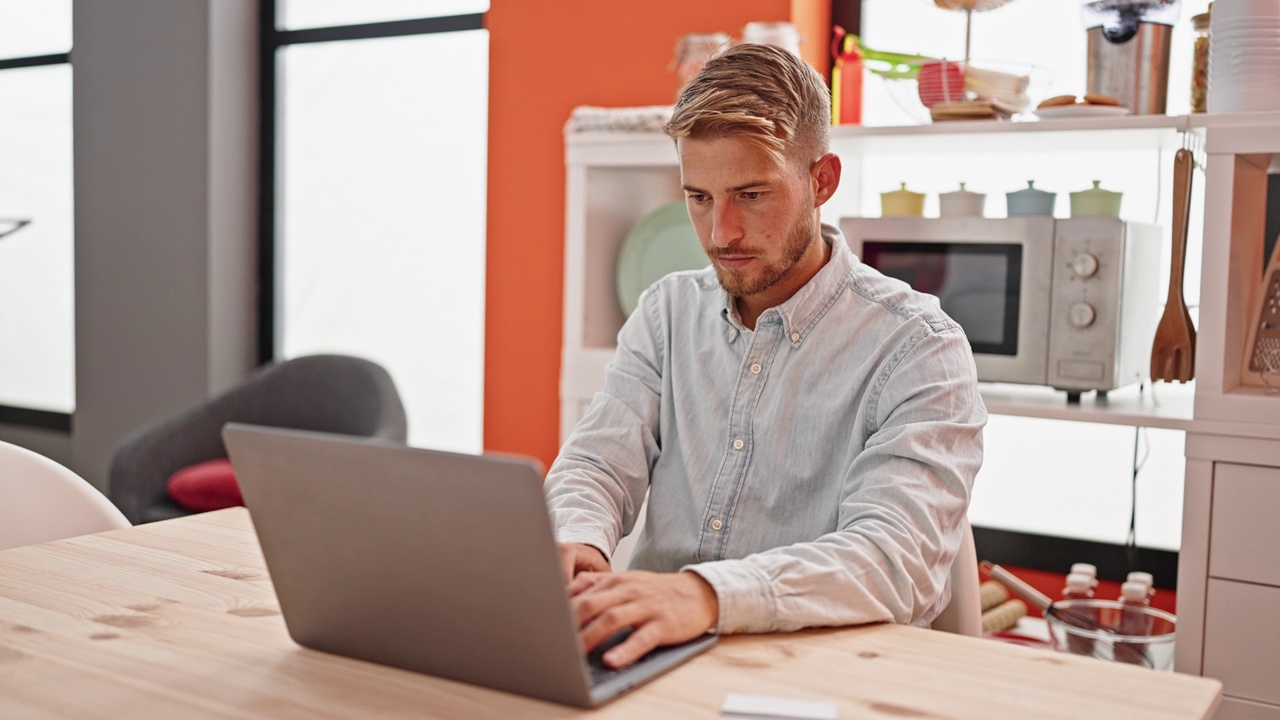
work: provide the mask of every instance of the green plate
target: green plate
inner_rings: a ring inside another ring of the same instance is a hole
[[[640,294],[660,278],[672,272],[705,268],[710,264],[701,247],[683,200],[661,206],[641,219],[626,236],[616,267],[616,287],[621,308],[627,316],[636,308]]]

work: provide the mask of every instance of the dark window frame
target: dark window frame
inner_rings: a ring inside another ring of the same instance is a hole
[[[70,433],[72,415],[68,413],[0,404],[0,424],[66,432]],[[0,59],[0,71],[15,69],[65,64],[71,65],[71,52]]]
[[[278,188],[277,175],[278,133],[277,123],[278,101],[278,52],[288,46],[307,43],[344,41],[456,32],[485,29],[486,13],[481,13],[293,30],[277,29],[278,0],[262,0],[260,4],[259,147],[258,292],[258,320],[257,347],[259,364],[277,360],[282,330],[279,309],[280,263],[277,233]]]

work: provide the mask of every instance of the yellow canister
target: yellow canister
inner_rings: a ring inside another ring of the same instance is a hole
[[[923,216],[925,195],[907,189],[906,183],[902,182],[898,190],[881,193],[881,215],[885,217],[897,216],[916,217]]]

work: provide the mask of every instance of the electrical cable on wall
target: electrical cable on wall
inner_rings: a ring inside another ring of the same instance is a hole
[[[1128,567],[1130,571],[1135,570],[1138,564],[1136,534],[1137,482],[1139,474],[1149,457],[1150,453],[1150,443],[1146,439],[1146,427],[1135,427],[1135,434],[1132,473],[1131,478],[1131,508],[1128,531],[1124,545]]]

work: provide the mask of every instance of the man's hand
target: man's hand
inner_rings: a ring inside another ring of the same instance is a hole
[[[558,547],[562,571],[566,584],[571,583],[580,572],[594,572],[607,573],[611,571],[611,565],[600,550],[590,545],[578,543],[559,543]]]
[[[615,668],[626,667],[658,646],[678,643],[696,638],[715,625],[718,618],[718,602],[714,589],[702,578],[693,572],[659,573],[630,571],[622,573],[580,573],[569,586],[574,614],[580,630],[584,651],[589,651],[620,630],[630,627],[635,628],[625,641],[607,651],[603,657],[605,664]]]

